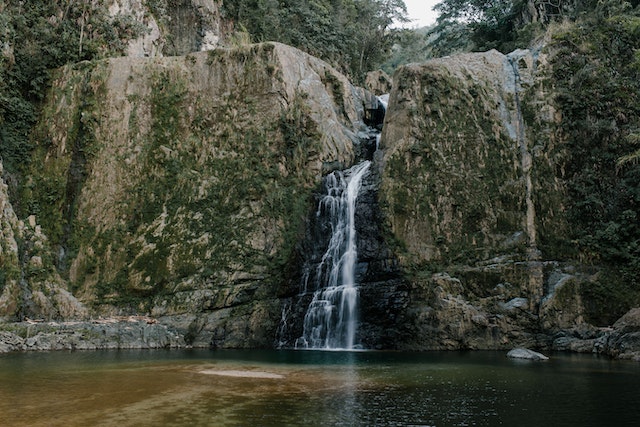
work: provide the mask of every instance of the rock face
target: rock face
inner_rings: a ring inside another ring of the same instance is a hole
[[[0,320],[9,321],[22,320],[27,317],[41,319],[66,319],[87,317],[88,311],[69,291],[66,283],[59,275],[52,262],[50,246],[47,238],[33,216],[29,217],[26,224],[18,219],[9,201],[6,183],[0,178]],[[2,175],[2,165],[0,161],[0,176]]]
[[[13,323],[0,326],[0,353],[15,351],[88,350],[107,349],[145,349],[185,347],[184,337],[163,325],[143,319],[131,318],[127,319],[118,319],[79,322]]]
[[[548,54],[542,49],[467,54],[403,66],[395,73],[378,152],[375,135],[363,126],[364,111],[378,101],[321,61],[285,45],[270,43],[196,52],[216,46],[223,31],[219,23],[219,2],[200,0],[159,1],[113,0],[110,13],[132,16],[151,31],[130,45],[129,57],[75,64],[58,71],[33,138],[38,143],[20,202],[30,210],[21,222],[11,207],[4,182],[0,182],[0,320],[48,321],[145,314],[161,322],[158,326],[120,324],[106,329],[89,323],[50,325],[65,332],[57,335],[41,325],[34,336],[29,329],[0,331],[0,350],[195,346],[204,347],[271,347],[292,310],[298,296],[302,264],[318,242],[313,230],[314,194],[325,174],[352,165],[357,157],[373,158],[371,173],[364,181],[356,213],[359,258],[356,272],[361,304],[359,342],[368,348],[427,349],[509,349],[523,347],[603,353],[622,358],[638,359],[638,312],[632,310],[610,328],[591,326],[583,290],[598,282],[598,270],[562,261],[569,222],[565,216],[564,149],[557,130],[563,115],[555,109]],[[369,89],[383,93],[391,82],[382,74],[370,74]],[[300,336],[300,322],[285,333],[287,342]]]
[[[154,1],[146,0],[110,0],[109,9],[110,15],[116,18],[124,17],[132,20],[144,29],[143,34],[138,38],[130,42],[127,49],[127,55],[133,57],[177,56],[199,51],[209,50],[220,46],[223,32],[223,26],[220,14],[221,0],[158,0]]]
[[[381,70],[371,72],[367,73],[365,81],[365,87],[371,92],[375,95],[378,96],[385,94],[389,94],[391,91],[393,86],[391,77]]]
[[[393,233],[407,244],[407,262],[416,263],[435,261],[490,259],[506,252],[523,254],[523,259],[534,259],[537,248],[537,220],[548,212],[534,212],[532,188],[532,152],[537,141],[529,137],[524,126],[520,101],[526,78],[521,78],[520,66],[529,69],[536,66],[533,52],[519,52],[511,59],[494,50],[483,54],[469,54],[402,67],[395,75],[396,87],[392,94],[382,139],[385,152],[385,167],[382,181],[384,198],[387,203]],[[560,189],[551,187],[547,192],[552,194]]]
[[[378,202],[379,175],[377,171],[369,169],[368,173],[363,177],[362,184],[356,200],[354,213],[357,253],[354,282],[358,289],[358,326],[355,336],[354,345],[369,349],[395,349],[401,332],[403,316],[408,304],[408,283],[404,279],[397,261],[385,241],[383,227],[384,221]],[[277,345],[281,347],[295,347],[298,339],[303,336],[303,323],[316,288],[318,272],[327,271],[332,262],[325,259],[330,241],[336,238],[333,227],[328,221],[325,208],[323,216],[314,211],[309,217],[304,238],[300,243],[296,252],[296,261],[292,264],[300,266],[293,276],[287,287],[281,287],[281,297],[283,301],[283,318],[278,332]],[[321,201],[323,194],[316,194],[315,207]]]
[[[170,58],[121,58],[95,63],[84,63],[62,69],[56,79],[39,128],[45,142],[37,149],[33,182],[22,195],[35,210],[59,256],[56,262],[81,300],[101,314],[149,313],[186,334],[188,344],[230,347],[252,347],[272,345],[279,316],[278,288],[285,282],[294,247],[303,232],[311,195],[323,174],[353,162],[355,134],[362,116],[361,93],[326,63],[276,42],[233,49],[221,49]]]
[[[640,308],[634,308],[621,317],[613,326],[613,330],[607,338],[603,351],[612,356],[618,358],[640,361]]]
[[[554,107],[547,79],[549,65],[546,54],[540,50],[520,51],[505,56],[495,51],[450,57],[405,66],[396,71],[381,142],[384,152],[380,197],[389,226],[388,241],[395,242],[395,251],[410,283],[409,300],[400,347],[413,349],[512,348],[516,346],[550,347],[555,333],[562,331],[587,329],[580,289],[595,279],[591,274],[554,260],[568,227],[562,204],[565,191],[561,176],[556,175],[562,164],[561,144],[553,131],[560,118]]]

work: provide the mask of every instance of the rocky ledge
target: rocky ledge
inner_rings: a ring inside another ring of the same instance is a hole
[[[557,333],[553,340],[552,349],[558,351],[567,351],[583,353],[594,353],[607,355],[613,358],[640,361],[640,308],[634,308],[629,311],[609,328],[593,328],[585,327]]]
[[[541,353],[528,349],[521,348],[517,348],[508,352],[507,357],[514,359],[536,360],[537,361],[548,360],[549,358]]]
[[[193,341],[184,330],[164,321],[146,316],[121,316],[83,321],[52,322],[29,321],[10,323],[0,323],[0,353],[19,351],[86,350],[117,349],[155,349],[159,348],[214,347],[213,336],[208,344],[206,339]],[[629,311],[610,328],[585,328],[559,331],[551,339],[550,344],[540,347],[546,350],[597,354],[615,359],[640,361],[640,307]],[[518,351],[509,357],[522,357],[524,349]],[[536,353],[526,349],[527,354]]]
[[[19,351],[82,350],[115,349],[136,349],[179,348],[187,346],[182,335],[159,323],[155,319],[140,316],[123,317],[74,322],[38,322],[30,321],[0,324],[0,353]]]

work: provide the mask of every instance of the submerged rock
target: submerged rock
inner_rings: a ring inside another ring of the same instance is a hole
[[[533,351],[529,349],[521,348],[517,348],[512,350],[507,353],[507,357],[516,359],[539,360],[548,360],[548,357],[540,353]]]

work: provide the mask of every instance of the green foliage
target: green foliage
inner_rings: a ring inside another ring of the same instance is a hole
[[[558,93],[556,101],[563,115],[562,130],[568,149],[568,158],[564,168],[570,199],[567,207],[570,221],[573,225],[573,239],[579,248],[582,260],[607,266],[616,273],[608,276],[609,286],[640,291],[640,184],[640,165],[632,161],[637,148],[637,135],[640,128],[640,82],[638,75],[636,52],[640,49],[640,17],[635,12],[612,16],[610,7],[588,16],[585,20],[556,36],[552,51],[555,51],[553,77]]]
[[[477,51],[483,51],[495,49],[506,53],[520,47],[526,47],[531,40],[530,30],[524,32],[520,31],[524,25],[521,17],[526,5],[526,0],[501,0],[488,2],[483,0],[443,0],[433,8],[439,13],[437,23],[431,31],[433,50],[441,54],[448,54],[464,47]]]
[[[389,59],[383,64],[383,69],[390,73],[399,65],[414,62],[418,62],[463,52],[490,50],[494,48],[505,53],[509,52],[517,48],[525,48],[544,32],[544,26],[540,21],[530,22],[522,16],[526,13],[524,8],[526,1],[501,0],[496,2],[487,2],[479,0],[444,0],[434,7],[439,14],[436,24],[426,28],[399,31]]]
[[[36,120],[40,103],[48,90],[51,70],[65,64],[122,54],[127,41],[138,36],[142,30],[131,18],[122,16],[110,17],[106,2],[66,0],[55,1],[45,0],[11,1],[0,7],[0,45],[4,50],[0,55],[0,155],[9,174],[21,174],[29,164],[29,155],[34,146],[28,136]]]
[[[476,0],[443,0],[433,8],[440,13],[436,24],[430,31],[430,50],[434,51],[434,56],[441,56],[456,52],[465,47],[469,50],[484,51],[496,49],[506,54],[518,48],[526,48],[538,37],[543,34],[547,24],[554,21],[571,21],[593,17],[607,18],[628,13],[640,3],[636,0],[630,2],[622,0],[558,0],[553,2],[544,0],[498,0],[494,1]]]
[[[620,282],[620,273],[617,268],[613,268],[609,267],[600,272],[600,274],[596,281],[591,283],[583,283],[580,289],[580,293],[585,309],[585,320],[592,324],[605,327],[613,325],[619,318],[632,308],[637,306],[640,301],[640,288],[637,283],[629,285]]]
[[[19,267],[19,263],[17,258],[14,254],[6,252],[0,254],[0,294],[4,290],[5,284],[9,281],[15,281],[17,282],[20,278],[21,272]]]
[[[391,75],[398,66],[409,63],[422,62],[432,58],[445,56],[454,53],[462,51],[468,51],[470,48],[470,42],[465,32],[454,26],[450,26],[434,32],[433,27],[429,27],[414,29],[404,29],[398,30],[396,37],[396,41],[391,50],[390,57],[380,66],[384,71]]]
[[[61,119],[62,114],[50,105],[42,110],[41,124],[33,132],[32,138],[41,141],[29,155],[34,160],[30,168],[24,170],[30,178],[21,186],[19,199],[22,205],[23,214],[34,214],[44,229],[52,244],[62,246],[68,251],[75,252],[74,248],[68,247],[69,239],[73,240],[76,200],[89,173],[90,161],[99,149],[95,134],[99,112],[99,106],[96,100],[103,89],[105,65],[94,62],[83,62],[68,73],[68,86],[74,92],[67,94],[79,104],[71,102],[67,111],[68,117]],[[49,150],[56,133],[60,131],[57,124],[60,119],[68,128],[62,129],[66,146],[65,152],[52,154]],[[52,94],[53,105],[57,99],[65,94]]]
[[[375,68],[385,60],[398,32],[390,27],[392,23],[406,21],[406,8],[402,0],[317,0],[306,2],[290,0],[281,1],[273,0],[241,0],[233,2],[225,2],[223,7],[226,18],[232,20],[242,29],[246,29],[253,37],[254,41],[277,41],[292,45],[330,62],[359,82],[364,77],[364,73]]]

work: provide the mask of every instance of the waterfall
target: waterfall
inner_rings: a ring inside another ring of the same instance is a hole
[[[379,102],[384,110],[385,114],[387,112],[390,94],[386,93],[388,94],[383,94],[379,96],[376,97],[378,102]]]
[[[381,95],[376,98],[379,104],[382,108],[384,110],[383,119],[384,121],[384,117],[388,108],[389,96],[389,94],[385,94]],[[375,145],[375,149],[376,151],[380,149],[381,132],[377,132],[376,135]],[[382,123],[379,123],[380,127],[382,126]]]
[[[356,347],[356,336],[358,321],[358,289],[355,279],[357,256],[355,217],[356,202],[363,178],[368,172],[371,162],[365,161],[348,170],[333,172],[324,179],[326,193],[319,201],[316,214],[318,218],[325,216],[330,226],[331,237],[328,246],[315,270],[311,284],[308,283],[309,274],[305,274],[301,291],[305,293],[313,291],[313,296],[304,317],[303,336],[296,340],[295,348],[328,349],[352,349]]]

